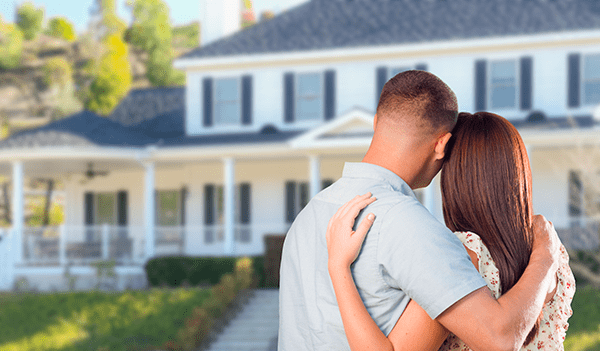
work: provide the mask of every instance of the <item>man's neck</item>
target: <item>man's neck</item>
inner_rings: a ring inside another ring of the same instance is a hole
[[[407,183],[412,189],[412,183],[416,175],[414,171],[411,172],[410,161],[407,162],[399,157],[390,153],[385,153],[384,150],[377,150],[372,144],[363,159],[362,162],[376,165],[389,170],[397,175]]]

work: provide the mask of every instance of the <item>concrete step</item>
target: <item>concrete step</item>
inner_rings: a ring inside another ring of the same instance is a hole
[[[279,308],[279,303],[278,299],[279,293],[277,289],[257,289],[242,310],[229,323],[217,337],[215,341],[209,346],[208,351],[270,351],[276,349],[276,341],[278,330]]]

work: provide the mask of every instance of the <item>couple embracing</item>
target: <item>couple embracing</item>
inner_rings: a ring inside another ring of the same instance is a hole
[[[562,350],[575,287],[566,252],[559,240],[552,224],[542,217],[533,215],[530,166],[525,146],[516,129],[505,118],[489,113],[459,113],[456,98],[451,89],[435,75],[422,71],[406,71],[395,76],[384,86],[376,112],[372,142],[362,162],[346,164],[339,180],[313,198],[294,221],[285,239],[280,275],[280,304],[279,351],[320,350]],[[419,203],[412,190],[427,186],[440,170],[445,225],[441,223]]]

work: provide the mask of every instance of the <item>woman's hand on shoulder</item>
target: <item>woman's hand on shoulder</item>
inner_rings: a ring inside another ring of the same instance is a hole
[[[328,254],[328,262],[330,274],[338,269],[349,268],[357,257],[365,237],[375,218],[375,214],[369,213],[363,221],[361,222],[356,231],[352,231],[357,216],[366,206],[374,202],[376,199],[370,192],[363,195],[357,196],[338,209],[329,222],[326,235]]]

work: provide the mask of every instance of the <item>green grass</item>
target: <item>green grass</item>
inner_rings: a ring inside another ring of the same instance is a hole
[[[169,339],[173,339],[187,317],[191,315],[194,307],[199,305],[211,294],[209,289],[155,289],[144,291],[131,291],[119,293],[90,292],[41,294],[12,294],[0,295],[0,351],[43,351],[47,350],[74,351],[90,350],[95,351],[135,351],[150,350],[152,346],[160,346]]]
[[[566,351],[600,351],[600,290],[587,285],[586,287],[578,287],[572,305],[573,315],[569,320],[569,327],[564,345]]]

